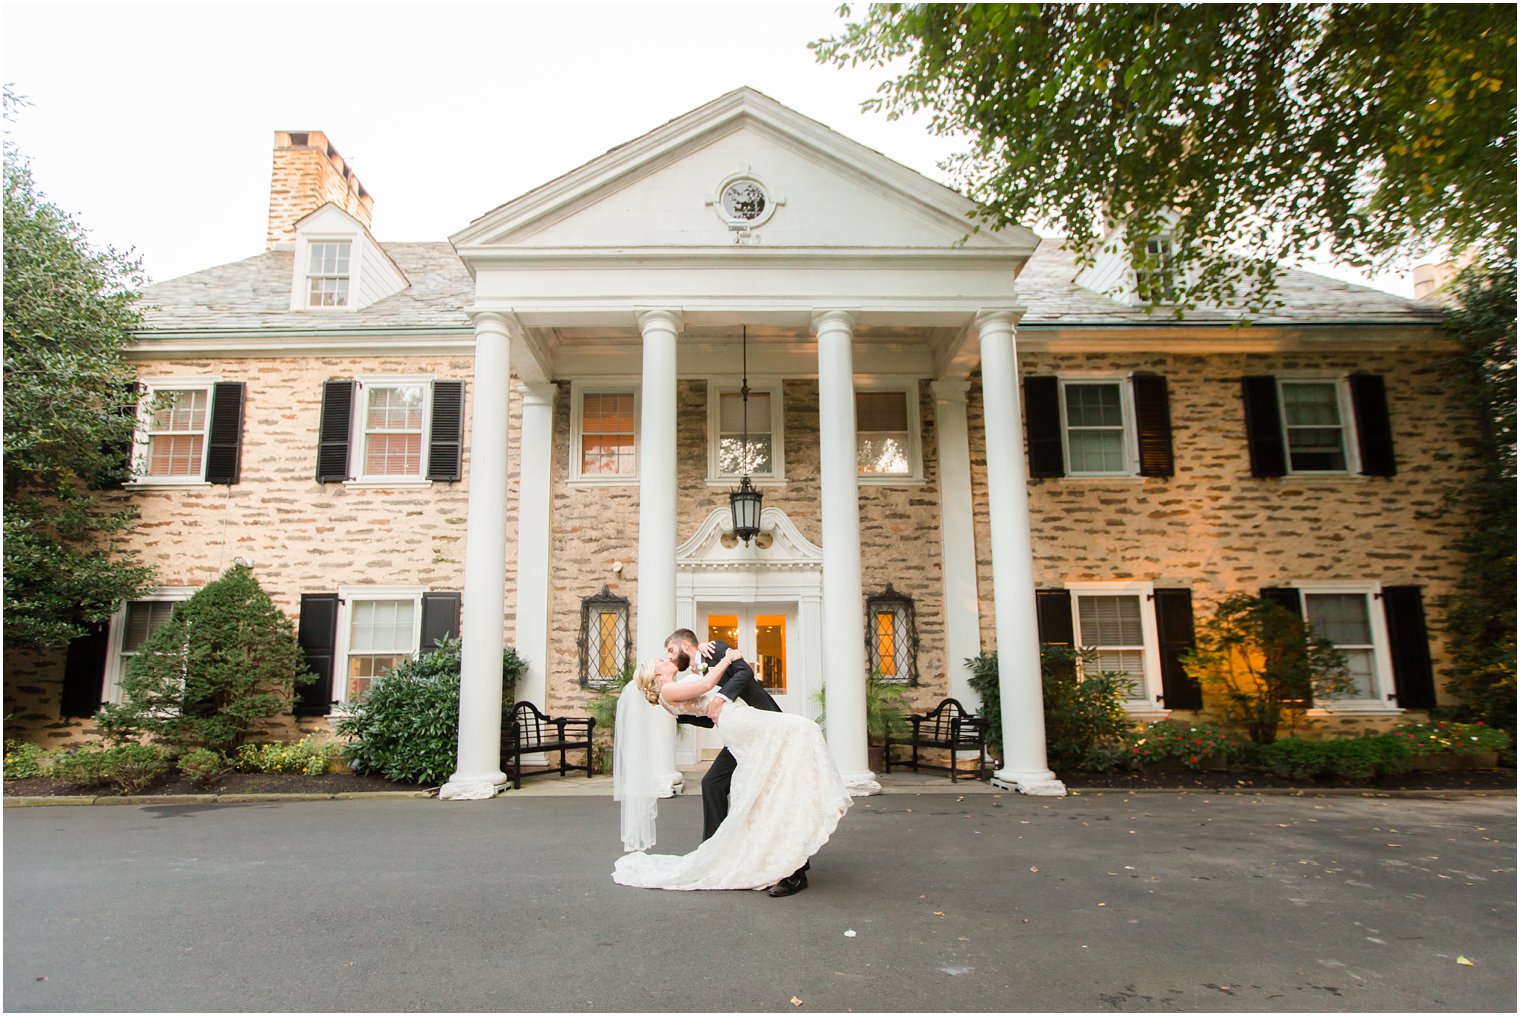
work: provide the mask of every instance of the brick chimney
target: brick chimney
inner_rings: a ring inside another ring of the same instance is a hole
[[[334,203],[368,227],[371,223],[373,200],[351,169],[321,131],[275,131],[268,222],[267,249],[294,244],[296,237],[294,223],[328,202]]]

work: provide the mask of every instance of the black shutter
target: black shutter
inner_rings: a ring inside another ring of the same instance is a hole
[[[1167,380],[1162,374],[1136,373],[1131,377],[1138,435],[1139,457],[1139,473],[1143,476],[1168,477],[1174,475],[1174,460]]]
[[[1280,477],[1286,475],[1286,451],[1284,445],[1275,376],[1246,376],[1241,380],[1252,475],[1258,477]]]
[[[1160,653],[1164,704],[1169,709],[1202,709],[1202,694],[1198,682],[1187,674],[1181,663],[1181,656],[1194,647],[1194,625],[1191,590],[1183,588],[1155,589],[1154,600]]]
[[[298,640],[310,668],[317,676],[315,681],[297,689],[294,711],[297,716],[326,715],[330,713],[334,695],[333,690],[336,639],[340,600],[337,594],[303,594],[298,627]]]
[[[1382,596],[1389,639],[1398,705],[1407,709],[1426,709],[1436,706],[1433,676],[1421,586],[1391,586],[1382,588]]]
[[[461,466],[463,431],[463,403],[464,383],[459,381],[436,381],[432,387],[432,413],[427,476],[428,480],[457,481],[461,479]]]
[[[59,715],[64,718],[93,716],[101,707],[103,695],[103,685],[110,627],[105,622],[91,626],[89,632],[69,642],[66,657]]]
[[[118,441],[107,442],[102,446],[103,468],[101,475],[89,479],[88,488],[97,490],[120,489],[126,480],[132,477],[137,417],[144,388],[139,382],[128,382],[121,387],[115,412],[117,416],[131,418],[133,426],[128,435]]]
[[[458,637],[462,595],[458,592],[430,592],[423,594],[420,643],[420,655],[424,655],[434,650],[438,641],[446,637]]]
[[[239,482],[241,439],[244,417],[245,384],[241,382],[219,382],[214,385],[206,460],[206,482],[229,485]]]
[[[1392,476],[1396,474],[1393,440],[1384,380],[1381,375],[1353,374],[1348,378],[1353,408],[1363,475]]]
[[[1037,620],[1039,639],[1042,646],[1054,646],[1071,649],[1074,644],[1074,633],[1071,610],[1071,593],[1063,589],[1036,589]]]
[[[351,478],[349,470],[349,450],[355,383],[351,380],[333,380],[324,383],[318,442],[319,443],[316,476],[318,482],[341,482]]]
[[[1300,591],[1296,588],[1288,587],[1269,587],[1261,589],[1260,594],[1261,599],[1276,603],[1303,619],[1304,615]]]
[[[1035,479],[1065,476],[1062,446],[1058,380],[1055,376],[1030,376],[1023,379],[1024,406],[1030,476]]]

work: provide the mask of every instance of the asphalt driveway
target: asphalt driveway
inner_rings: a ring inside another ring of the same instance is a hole
[[[1516,995],[1515,797],[1405,798],[1089,794],[1056,800],[974,793],[886,795],[859,801],[814,864],[810,890],[780,901],[755,892],[675,893],[619,888],[608,877],[618,852],[616,806],[605,797],[505,796],[489,803],[385,800],[219,805],[14,808],[4,812],[4,1008],[9,1011],[455,1010],[460,1011],[1515,1011]],[[694,796],[661,804],[661,851],[688,851],[700,835],[700,803]]]

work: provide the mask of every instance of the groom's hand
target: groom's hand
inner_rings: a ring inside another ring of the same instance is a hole
[[[703,656],[706,657],[712,656],[715,652],[717,643],[714,641],[709,641],[701,647],[700,651]]]

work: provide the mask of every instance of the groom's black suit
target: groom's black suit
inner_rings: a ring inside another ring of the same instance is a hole
[[[704,814],[704,840],[711,837],[729,813],[729,791],[736,760],[726,746],[714,760],[702,781],[702,791]],[[742,700],[755,709],[781,713],[780,707],[758,681],[750,665],[740,657],[731,662],[717,690],[732,702]],[[713,653],[703,655],[703,661],[710,667],[716,666],[731,647],[719,641],[714,644]],[[678,722],[711,728],[715,724],[705,716],[683,716],[677,716]]]

